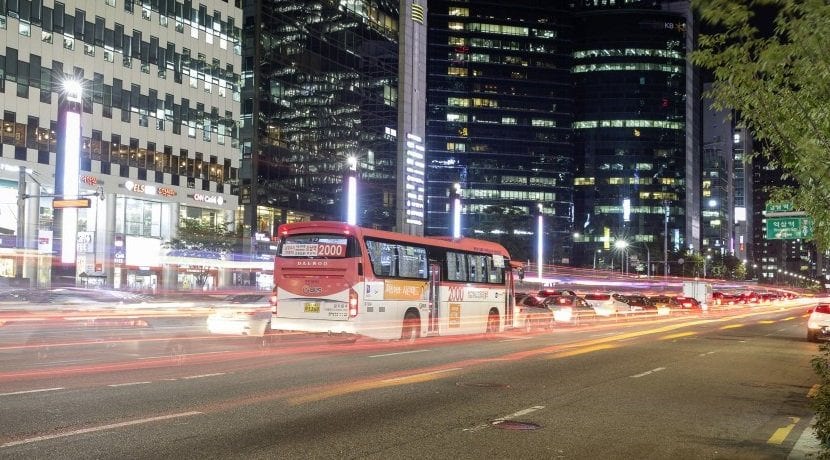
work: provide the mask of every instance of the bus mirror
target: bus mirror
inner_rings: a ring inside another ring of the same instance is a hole
[[[357,275],[359,276],[363,276],[363,266],[362,262],[358,262],[357,267]]]

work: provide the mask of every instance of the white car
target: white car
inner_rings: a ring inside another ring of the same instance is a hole
[[[270,333],[271,308],[268,302],[267,292],[262,294],[244,294],[230,296],[222,302],[213,305],[212,312],[207,318],[207,328],[210,333],[215,334],[248,336],[262,338]]]
[[[584,295],[585,300],[592,307],[598,316],[610,317],[619,314],[626,314],[633,311],[631,307],[626,303],[618,299],[618,295],[610,293],[601,294],[595,293]]]
[[[817,342],[821,339],[825,339],[830,337],[830,304],[826,303],[820,303],[812,309],[807,325],[807,340],[811,342]]]

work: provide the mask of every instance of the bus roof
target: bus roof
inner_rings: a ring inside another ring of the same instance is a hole
[[[452,239],[451,237],[435,237],[427,236],[423,237],[350,225],[344,222],[328,221],[308,221],[280,225],[278,231],[279,236],[294,233],[330,232],[349,234],[354,234],[358,236],[371,237],[416,244],[424,244],[451,249],[458,249],[475,252],[501,255],[509,259],[509,254],[503,246],[497,243],[484,240],[469,238]]]

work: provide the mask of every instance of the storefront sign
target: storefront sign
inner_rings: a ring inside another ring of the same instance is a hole
[[[52,253],[52,244],[53,232],[50,230],[38,230],[38,253]]]
[[[168,197],[176,196],[177,194],[174,189],[167,187],[159,187],[149,184],[138,183],[131,181],[124,182],[124,187],[131,192],[149,195],[158,195]]]
[[[225,203],[224,197],[217,195],[211,195],[196,193],[192,197],[195,201],[202,202],[210,204],[215,204],[221,206]]]
[[[85,185],[93,186],[102,185],[103,181],[93,176],[87,175],[81,175],[80,178],[80,183],[87,184]]]

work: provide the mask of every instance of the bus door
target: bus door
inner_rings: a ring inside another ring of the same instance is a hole
[[[429,303],[430,307],[429,314],[428,333],[433,334],[438,334],[439,330],[440,310],[440,290],[441,271],[439,263],[430,263]]]

